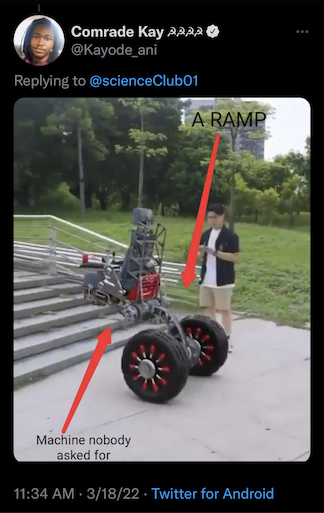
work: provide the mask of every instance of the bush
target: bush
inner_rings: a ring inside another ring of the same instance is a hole
[[[256,208],[260,211],[262,218],[262,222],[266,224],[271,224],[275,216],[278,207],[279,201],[279,194],[272,188],[267,189],[267,190],[258,192],[256,196]]]
[[[108,210],[110,211],[119,212],[121,209],[121,200],[119,194],[116,192],[112,192],[108,197]]]
[[[290,214],[283,214],[275,213],[272,219],[272,225],[278,227],[291,228],[290,219]],[[294,213],[294,227],[301,227],[310,228],[310,212],[300,212],[300,214]],[[255,224],[255,215],[243,215],[236,218],[236,221],[242,223],[251,223]],[[261,225],[265,224],[263,219],[259,215],[257,224]]]
[[[62,182],[56,189],[46,192],[42,195],[37,203],[37,207],[36,210],[48,213],[51,211],[80,211],[80,200],[70,193],[68,184]]]
[[[172,205],[165,207],[164,208],[164,215],[167,217],[174,217],[179,215],[179,205],[177,204],[172,204]]]
[[[91,199],[92,205],[92,209],[95,211],[101,210],[100,202],[96,197],[94,194]]]

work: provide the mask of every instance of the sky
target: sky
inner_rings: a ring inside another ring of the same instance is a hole
[[[307,136],[310,136],[310,105],[307,100],[300,98],[242,98],[242,100],[253,100],[269,104],[277,110],[273,119],[267,117],[266,124],[266,129],[270,131],[271,137],[265,141],[265,159],[269,160],[280,154],[286,154],[291,150],[305,153],[305,141]]]

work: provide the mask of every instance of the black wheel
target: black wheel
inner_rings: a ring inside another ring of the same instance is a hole
[[[216,372],[226,361],[228,353],[228,339],[226,334],[221,325],[205,316],[198,315],[184,317],[180,323],[186,336],[191,337],[199,342],[201,349],[200,357],[197,364],[189,370],[189,375],[204,376],[209,376]]]
[[[144,400],[157,403],[165,402],[177,396],[185,385],[188,377],[189,367],[189,360],[186,350],[180,341],[173,337],[169,333],[150,329],[141,332],[132,337],[125,346],[122,357],[122,371],[126,382],[129,388],[137,395]]]

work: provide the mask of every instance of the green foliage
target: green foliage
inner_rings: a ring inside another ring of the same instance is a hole
[[[119,208],[128,211],[137,204],[140,173],[142,173],[143,205],[156,209],[160,205],[163,212],[196,215],[216,133],[221,134],[210,196],[210,201],[220,197],[225,204],[231,207],[236,216],[254,216],[255,221],[263,221],[256,210],[268,211],[266,195],[256,202],[257,191],[262,192],[273,190],[279,195],[279,203],[273,198],[269,203],[275,207],[271,222],[276,218],[278,212],[298,224],[297,214],[301,211],[310,211],[310,138],[306,139],[306,153],[291,152],[287,155],[277,157],[271,162],[257,159],[250,153],[233,151],[231,130],[210,125],[210,112],[201,113],[205,126],[182,126],[181,121],[181,109],[184,104],[179,98],[45,98],[41,99],[25,98],[16,102],[14,114],[14,192],[15,204],[22,208],[36,207],[49,189],[55,191],[60,183],[66,183],[74,197],[79,198],[78,127],[81,131],[85,190],[88,208],[112,209]],[[230,99],[220,100],[216,110],[222,112],[241,112],[242,116],[257,110],[274,114],[268,105],[252,103],[244,104]],[[250,130],[250,137],[269,137],[264,133]]]
[[[156,113],[160,107],[160,103],[152,98],[132,98],[124,99],[122,98],[118,100],[124,107],[129,108],[137,113],[139,128],[130,128],[128,132],[129,137],[135,144],[126,148],[130,151],[133,151],[138,153],[145,152],[149,147],[146,143],[159,140],[164,140],[168,137],[161,133],[156,133],[144,129],[145,117],[149,114]],[[122,149],[122,146],[118,145],[119,153]]]
[[[166,155],[169,150],[165,147],[151,147],[147,144],[158,141],[165,140],[168,138],[163,134],[159,133],[156,134],[148,131],[142,131],[138,129],[129,129],[129,135],[130,139],[134,142],[134,146],[130,146],[124,147],[120,145],[115,145],[115,149],[116,153],[127,152],[138,154],[138,155],[142,153],[147,157],[154,157],[160,155]]]
[[[303,212],[297,213],[294,218],[293,226],[292,226],[290,214],[286,213],[282,214],[279,211],[274,213],[271,221],[271,225],[282,228],[286,228],[295,229],[299,231],[309,232],[310,228],[310,212]],[[240,216],[237,220],[241,223],[245,223],[256,224],[256,217],[255,213],[253,214],[244,214]],[[258,220],[258,224],[263,225],[267,224],[263,218],[259,216]]]
[[[250,188],[243,178],[239,172],[235,177],[236,201],[235,199],[236,213],[240,218],[243,215],[247,215],[251,214],[255,211],[257,207],[257,203],[256,199],[259,192],[256,188]]]
[[[128,107],[137,112],[141,112],[144,114],[142,115],[154,113],[160,108],[160,102],[151,98],[121,98],[118,100],[124,107]]]
[[[105,102],[96,98],[76,98],[72,99],[66,99],[57,105],[53,113],[47,117],[45,122],[41,129],[42,133],[47,136],[54,135],[60,135],[65,144],[68,144],[69,140],[73,139],[79,126],[83,136],[83,143],[87,151],[91,153],[96,160],[103,160],[108,151],[108,149],[105,144],[96,133],[96,117],[99,117],[99,125],[104,119],[107,124],[113,115],[113,108]]]
[[[281,206],[283,211],[288,211],[292,213],[303,209],[308,210],[310,209],[310,138],[307,136],[305,146],[306,154],[304,155],[299,152],[294,152],[290,151],[288,155],[276,157],[275,162],[278,162],[285,166],[289,169],[287,180],[282,189],[282,197]]]
[[[171,165],[167,174],[167,178],[169,185],[169,193],[166,203],[168,205],[177,202],[181,213],[197,212],[204,184],[210,158],[211,150],[215,137],[215,131],[207,131],[205,135],[203,128],[197,128],[185,127],[179,132],[178,149],[177,158]],[[219,143],[218,154],[211,190],[211,197],[222,194],[225,195],[227,187],[226,179],[223,175],[219,173],[218,160],[224,158],[228,151],[228,142],[226,138],[221,138]]]
[[[256,197],[256,207],[261,213],[265,222],[270,224],[278,207],[279,201],[279,194],[272,187],[264,191],[259,191]]]
[[[134,153],[139,155],[139,171],[138,192],[137,205],[142,207],[143,198],[144,176],[144,158],[155,158],[159,156],[165,156],[168,152],[168,148],[165,146],[155,146],[156,141],[166,140],[167,136],[160,132],[158,134],[151,131],[145,130],[146,116],[150,114],[156,113],[161,106],[161,103],[151,98],[130,98],[128,99],[118,99],[122,104],[138,113],[140,128],[130,128],[128,132],[131,143],[126,146],[123,146],[119,144],[115,145],[116,153],[126,152],[127,153]]]
[[[48,188],[57,186],[61,182],[60,160],[59,156],[60,146],[60,141],[53,140],[52,144],[48,144],[48,140],[44,140],[40,128],[42,122],[53,110],[55,100],[46,98],[42,99],[24,98],[19,100],[15,103],[14,112],[14,193],[16,202],[23,208],[31,206],[36,204],[40,194]]]
[[[59,209],[61,209],[64,211],[76,211],[80,210],[80,202],[75,196],[70,193],[68,184],[62,183],[55,189],[49,190],[43,193],[39,199],[37,206],[37,210],[46,213],[50,213]]]

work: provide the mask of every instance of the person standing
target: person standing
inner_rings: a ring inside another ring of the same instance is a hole
[[[230,341],[232,326],[232,320],[231,301],[233,290],[235,286],[235,273],[234,264],[239,261],[239,236],[224,225],[224,207],[220,204],[214,204],[207,208],[207,218],[210,228],[202,234],[199,248],[203,258],[201,270],[201,275],[199,297],[199,306],[205,308],[206,314],[212,319],[216,321],[216,312],[220,312],[222,321],[223,328],[227,335],[230,343],[229,348],[229,352],[233,352],[233,345]]]

